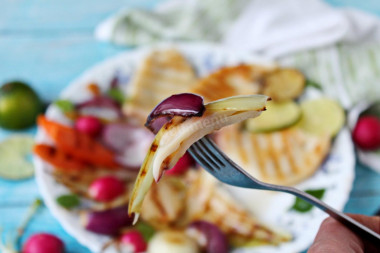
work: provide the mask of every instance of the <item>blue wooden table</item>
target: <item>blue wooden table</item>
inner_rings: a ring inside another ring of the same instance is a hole
[[[161,0],[80,0],[66,0],[62,1],[54,0],[0,0],[0,83],[15,79],[22,79],[33,85],[44,100],[51,101],[55,99],[63,88],[83,71],[94,64],[119,53],[127,49],[96,41],[93,35],[95,25],[105,18],[124,6],[149,8],[154,7]],[[0,225],[6,231],[14,230],[19,224],[20,219],[32,201],[39,196],[38,190],[34,179],[17,182],[4,181],[0,179]],[[356,170],[356,178],[349,202],[344,211],[371,215],[380,207],[380,175],[357,163]],[[53,233],[57,235],[64,240],[69,252],[90,252],[77,243],[75,239],[66,234],[62,228],[46,208],[42,208],[32,221],[30,226],[26,232],[25,238],[34,233],[43,231]],[[354,0],[327,0],[333,5],[354,7],[380,16],[380,5],[377,0],[358,1]],[[0,140],[13,133],[0,129]],[[26,132],[33,133],[36,129],[30,129]]]

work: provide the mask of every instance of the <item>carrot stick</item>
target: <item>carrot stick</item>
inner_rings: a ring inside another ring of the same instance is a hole
[[[121,166],[115,161],[115,154],[110,150],[105,147],[100,143],[98,141],[87,135],[79,132],[76,130],[67,126],[62,125],[58,123],[47,119],[43,116],[38,116],[38,125],[42,127],[53,140],[55,143],[56,147],[72,157],[89,164],[97,166],[102,166],[108,168],[117,168]]]
[[[86,164],[80,161],[74,159],[69,155],[61,151],[54,147],[48,145],[42,144],[38,144],[34,146],[34,153],[55,167],[59,169],[68,170],[80,170],[85,168],[88,167]]]

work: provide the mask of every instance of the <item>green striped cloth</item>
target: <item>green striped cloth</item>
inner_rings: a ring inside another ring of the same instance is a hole
[[[332,46],[314,50],[298,53],[293,55],[279,58],[279,61],[282,65],[293,66],[302,70],[309,79],[321,85],[326,94],[340,101],[343,106],[348,109],[362,100],[371,101],[380,100],[380,43],[367,43],[358,45],[347,45],[339,44]]]
[[[228,29],[252,1],[244,0],[173,0],[154,10],[148,10],[130,9],[122,11],[99,25],[96,30],[95,34],[98,39],[105,40],[118,44],[133,46],[142,45],[160,41],[197,41],[220,42]],[[339,100],[344,107],[348,109],[361,100],[380,100],[380,43],[368,43],[344,44],[340,43],[333,45],[276,58],[281,64],[301,68],[309,79],[320,84],[328,95]],[[366,34],[370,32],[380,38],[380,23],[374,18],[363,16],[354,17],[352,13],[338,11],[326,5],[320,8],[327,8],[325,12],[332,11],[341,17],[351,16],[350,22],[356,21],[356,27],[351,29],[354,36],[358,33]],[[275,27],[281,26],[281,17],[277,17]],[[274,15],[281,15],[281,10]],[[362,29],[358,31],[358,23]],[[295,1],[287,0],[289,4]],[[316,0],[312,1],[319,6]]]

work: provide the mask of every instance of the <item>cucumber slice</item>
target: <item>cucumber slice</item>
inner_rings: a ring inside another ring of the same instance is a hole
[[[282,68],[277,70],[270,73],[264,77],[264,85],[263,94],[267,95],[275,101],[285,101],[294,99],[301,95],[304,89],[306,81],[304,75],[299,71],[295,69],[286,68]]]
[[[333,137],[338,133],[344,124],[345,120],[345,114],[343,108],[336,102],[330,99],[326,98],[322,98],[318,99],[310,100],[301,103],[302,117],[298,125],[298,127],[303,129],[310,133],[318,135],[323,135],[327,134]]]
[[[259,117],[250,119],[246,121],[246,129],[252,132],[258,133],[259,132],[267,132],[276,131],[285,128],[289,127],[297,123],[301,117],[301,109],[294,101],[280,102],[269,101],[266,106],[267,110],[260,115]]]
[[[0,177],[7,179],[15,180],[28,178],[34,175],[34,171],[33,166],[31,162],[32,152],[34,141],[32,137],[27,135],[13,135],[0,143]]]

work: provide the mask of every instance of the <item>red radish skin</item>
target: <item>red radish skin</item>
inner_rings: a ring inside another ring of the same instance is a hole
[[[22,252],[23,253],[64,253],[65,249],[64,244],[59,238],[53,235],[45,233],[39,233],[41,234],[36,234],[32,236],[28,239],[24,245]]]
[[[102,129],[102,125],[101,121],[97,118],[92,116],[82,116],[78,118],[75,123],[75,128],[79,131],[83,133],[87,134],[94,137],[98,135],[101,131]]]
[[[145,252],[147,248],[147,244],[142,235],[139,231],[135,230],[130,230],[123,234],[120,239],[121,243],[127,246],[131,246],[133,249],[134,250],[133,253],[136,253]]]
[[[110,235],[116,235],[120,232],[122,228],[127,227],[132,225],[134,217],[133,215],[129,216],[128,213],[128,206],[122,206],[120,207],[103,211],[99,211],[81,212],[81,221],[83,225],[87,230],[97,234]]]
[[[166,171],[165,174],[168,175],[180,175],[186,172],[190,167],[195,165],[195,161],[194,160],[188,152],[186,152],[178,161],[175,166],[171,169]]]
[[[358,147],[364,150],[369,150],[367,151],[374,150],[380,148],[380,120],[377,118],[373,116],[362,116],[364,117],[360,117],[353,131],[352,136],[355,143]]]
[[[102,177],[97,179],[93,182],[91,184],[89,188],[89,195],[94,199],[97,201],[102,202],[107,202],[111,201],[120,196],[125,192],[125,187],[122,181],[121,182],[118,178],[111,176],[105,176],[107,177]]]

